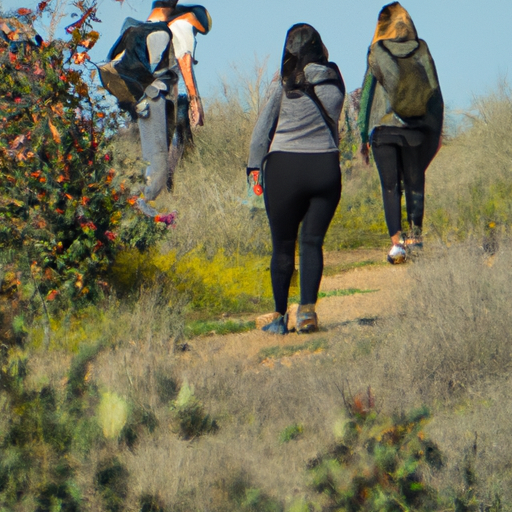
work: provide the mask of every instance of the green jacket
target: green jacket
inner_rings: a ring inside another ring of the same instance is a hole
[[[426,43],[421,40],[409,40],[405,41],[383,40],[372,45],[368,52],[368,65],[363,84],[358,124],[363,144],[367,142],[374,128],[381,126],[387,126],[429,130],[434,137],[441,137],[444,111],[444,106],[435,66]],[[404,116],[400,117],[391,106],[390,95],[396,104],[406,105],[405,109],[414,114],[420,113],[420,115]],[[401,59],[404,67],[400,68],[396,65]],[[412,71],[407,73],[408,65]]]

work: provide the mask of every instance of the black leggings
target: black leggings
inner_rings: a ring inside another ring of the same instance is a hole
[[[372,148],[375,161],[379,172],[382,188],[385,217],[390,237],[402,230],[401,221],[401,199],[402,193],[401,182],[403,181],[405,192],[407,219],[410,225],[422,229],[424,209],[425,172],[437,150],[439,138],[425,132],[396,128],[379,127],[375,129],[372,135]]]
[[[300,236],[300,270],[301,304],[316,304],[323,268],[323,255],[322,248],[325,235],[336,210],[341,195],[341,174],[337,152],[321,153],[302,153],[272,152],[267,159],[264,172],[264,198],[272,236],[273,248],[271,263],[271,275],[276,311],[282,314],[286,313],[290,283],[295,267],[295,250],[299,226],[302,221]]]

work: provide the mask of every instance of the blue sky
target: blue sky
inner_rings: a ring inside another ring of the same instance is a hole
[[[205,0],[201,4],[209,10],[213,20],[212,32],[206,36],[198,35],[196,74],[202,96],[207,97],[219,92],[222,77],[233,83],[236,79],[233,67],[249,75],[252,71],[256,60],[263,61],[268,57],[269,75],[278,68],[285,35],[288,28],[296,22],[308,22],[319,31],[330,53],[330,58],[339,65],[349,91],[360,86],[366,65],[366,52],[374,31],[378,14],[385,2],[377,0]],[[419,36],[427,41],[437,66],[441,86],[447,105],[454,110],[469,107],[473,96],[485,94],[494,88],[500,78],[507,78],[511,61],[510,24],[512,20],[512,0],[464,0],[402,0],[402,4],[409,12],[415,23]],[[98,17],[104,22],[95,26],[101,34],[100,43],[90,52],[93,61],[102,61],[117,37],[124,18],[129,16],[144,20],[151,8],[151,0],[125,0],[122,4],[113,0],[99,0]],[[0,0],[4,10],[22,7],[34,8],[40,0]],[[64,24],[72,22],[71,13],[76,12],[69,1],[69,15]]]

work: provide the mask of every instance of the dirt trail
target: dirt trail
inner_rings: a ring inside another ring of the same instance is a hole
[[[386,251],[382,249],[374,250],[358,250],[334,252],[325,255],[325,274],[322,280],[320,291],[329,295],[320,299],[317,306],[320,328],[318,333],[305,336],[292,333],[286,336],[269,335],[259,330],[254,330],[243,334],[219,335],[196,338],[190,342],[191,351],[183,354],[183,359],[193,365],[208,361],[214,364],[214,359],[228,357],[237,359],[252,367],[259,364],[258,356],[264,348],[279,346],[283,347],[302,344],[319,338],[323,338],[338,330],[386,316],[395,312],[406,280],[407,265],[392,266],[385,262]],[[333,295],[342,291],[348,295]]]
[[[354,251],[327,254],[326,261],[327,271],[334,262],[335,267],[341,263],[348,265],[366,261],[370,264],[360,267],[354,267],[331,276],[324,276],[321,285],[321,292],[330,292],[336,290],[345,290],[354,289],[364,291],[372,291],[367,293],[356,293],[346,296],[331,296],[320,299],[317,308],[319,318],[323,326],[327,327],[345,322],[368,318],[376,318],[394,312],[399,298],[405,277],[406,265],[391,266],[385,260],[386,254],[384,250],[374,250],[370,251]]]

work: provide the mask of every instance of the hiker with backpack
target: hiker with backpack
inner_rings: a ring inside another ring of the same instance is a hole
[[[299,334],[318,330],[318,321],[315,309],[323,268],[323,241],[338,204],[341,192],[341,177],[338,146],[339,142],[338,123],[341,114],[345,92],[344,82],[336,65],[328,61],[328,53],[318,32],[310,25],[298,24],[291,27],[286,37],[279,80],[275,81],[268,101],[260,114],[252,135],[247,172],[249,180],[256,174],[263,185],[265,205],[271,231],[273,248],[270,270],[276,311],[266,316],[269,322],[261,328],[272,334],[287,334],[287,306],[290,283],[295,269],[295,250],[300,224],[300,274],[301,296],[295,329]]]
[[[179,6],[177,0],[158,0],[153,2],[151,12],[146,23],[129,18],[124,23],[121,35],[109,53],[108,62],[100,67],[100,74],[104,87],[116,97],[121,108],[130,112],[137,121],[141,138],[143,159],[150,163],[146,171],[146,184],[143,195],[137,202],[139,209],[148,216],[156,217],[158,213],[148,202],[155,200],[165,186],[172,190],[174,171],[182,155],[186,143],[192,140],[190,127],[202,126],[204,122],[204,113],[193,69],[197,33],[207,34],[211,27],[211,18],[203,6]],[[175,219],[170,214],[159,218],[169,219],[169,223]]]
[[[442,131],[444,106],[435,66],[427,45],[424,41],[418,38],[414,24],[407,11],[397,1],[383,7],[379,15],[377,26],[367,59],[368,64],[363,86],[358,123],[362,140],[361,153],[365,162],[369,164],[369,153],[370,145],[381,180],[385,217],[392,245],[387,258],[391,264],[405,263],[408,251],[423,247],[422,230],[424,211],[425,171],[439,149]],[[402,180],[404,184],[408,226],[406,235],[402,230],[401,210]]]

